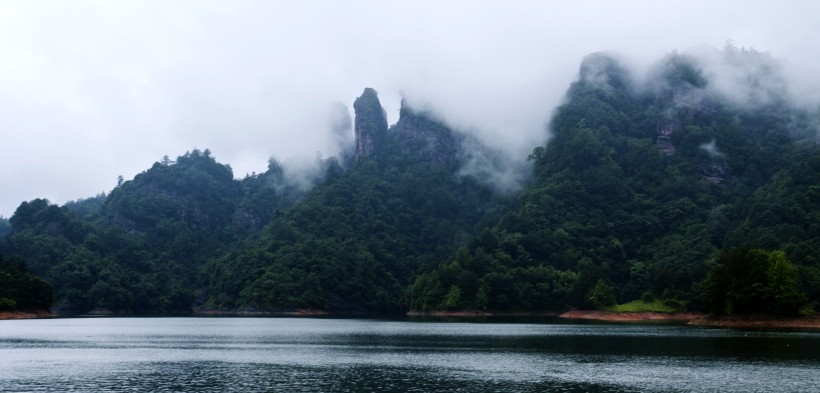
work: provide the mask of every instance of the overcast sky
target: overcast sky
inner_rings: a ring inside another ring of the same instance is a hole
[[[431,108],[453,126],[468,129],[514,154],[524,154],[547,137],[546,122],[576,74],[581,58],[592,51],[617,50],[639,65],[647,65],[669,52],[703,44],[722,47],[729,38],[739,47],[752,47],[805,67],[814,67],[820,55],[820,2],[707,1],[496,1],[161,1],[2,1],[0,5],[0,213],[8,218],[22,201],[43,197],[57,203],[110,191],[120,174],[129,180],[166,154],[173,158],[193,148],[209,148],[220,162],[231,164],[237,177],[264,170],[271,155],[283,161],[336,153],[330,123],[339,102],[349,107],[365,86],[377,89],[391,124],[397,120],[400,98]]]

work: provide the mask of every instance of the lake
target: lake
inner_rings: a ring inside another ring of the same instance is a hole
[[[551,319],[537,323],[449,322],[402,320],[295,318],[78,318],[0,321],[0,391],[209,391],[346,392],[373,391],[421,392],[435,391],[560,392],[820,392],[820,333],[743,331],[671,325],[574,324]]]

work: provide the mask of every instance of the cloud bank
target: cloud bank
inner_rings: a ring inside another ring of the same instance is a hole
[[[165,155],[173,157],[193,148],[209,148],[220,161],[232,165],[237,176],[264,171],[271,155],[285,162],[338,154],[347,139],[340,101],[350,114],[353,100],[366,85],[377,89],[391,124],[396,122],[401,98],[431,109],[452,127],[470,131],[480,142],[490,141],[506,155],[524,160],[533,146],[547,140],[549,116],[577,74],[579,62],[588,53],[604,50],[620,52],[638,69],[645,68],[668,52],[704,44],[720,47],[730,38],[739,46],[753,47],[789,61],[792,77],[811,81],[820,48],[820,26],[815,22],[820,6],[814,2],[791,2],[754,5],[747,2],[613,2],[581,1],[564,4],[538,1],[487,2],[381,1],[331,2],[327,1],[228,1],[63,2],[59,1],[7,2],[0,4],[0,183],[0,215],[10,216],[21,201],[45,196],[57,204],[112,189],[119,174],[129,179]],[[818,90],[803,82],[793,93],[809,105],[819,101]]]

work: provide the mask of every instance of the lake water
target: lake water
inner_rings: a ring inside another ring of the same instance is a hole
[[[434,391],[561,392],[820,392],[820,333],[735,331],[667,325],[627,325],[544,323],[486,323],[436,322],[357,319],[259,318],[75,318],[64,319],[0,321],[0,391],[204,391],[349,392],[374,391],[423,392]]]

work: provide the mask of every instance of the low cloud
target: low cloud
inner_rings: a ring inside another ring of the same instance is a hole
[[[811,106],[817,103],[818,89],[794,81],[816,80],[815,66],[820,48],[820,28],[815,21],[820,5],[815,2],[756,4],[745,2],[650,2],[604,3],[585,1],[562,4],[524,0],[508,3],[416,1],[411,5],[366,0],[353,2],[183,1],[146,1],[136,2],[74,2],[50,1],[3,3],[0,14],[0,155],[6,164],[0,167],[0,214],[10,216],[21,201],[45,196],[58,204],[112,189],[119,174],[130,179],[164,155],[174,157],[194,147],[209,148],[220,161],[232,165],[237,176],[264,171],[268,157],[312,161],[317,150],[324,157],[339,154],[348,141],[328,121],[329,108],[342,101],[350,114],[353,100],[366,85],[377,89],[391,125],[397,121],[401,97],[433,109],[443,121],[498,149],[511,162],[523,162],[534,146],[549,140],[548,118],[577,74],[582,57],[604,49],[622,53],[636,69],[646,68],[665,53],[703,43],[719,47],[729,37],[738,45],[770,51],[778,59],[790,59],[785,74],[789,94]]]
[[[700,145],[699,148],[707,153],[713,160],[722,158],[725,156],[717,148],[715,139],[714,139],[709,142]]]

